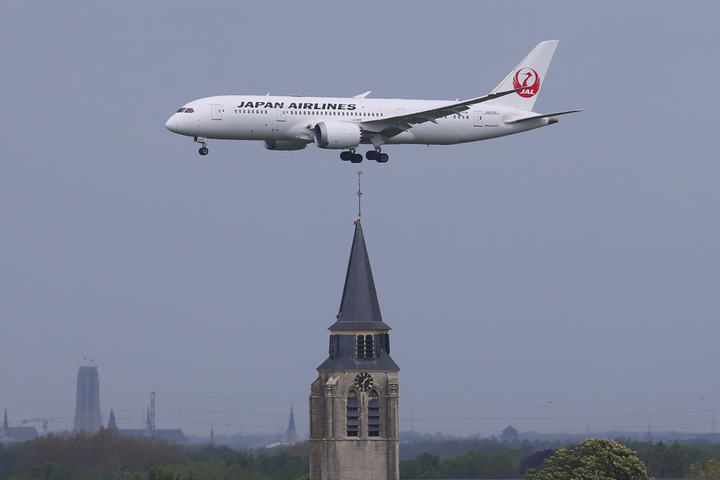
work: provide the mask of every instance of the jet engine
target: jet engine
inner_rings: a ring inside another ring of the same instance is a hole
[[[284,151],[301,150],[305,148],[307,144],[306,142],[297,141],[279,140],[264,140],[263,144],[266,149],[271,150]]]
[[[347,122],[320,122],[314,126],[314,141],[317,146],[321,148],[334,149],[340,149],[353,148],[359,145],[361,137],[361,130],[359,125]]]

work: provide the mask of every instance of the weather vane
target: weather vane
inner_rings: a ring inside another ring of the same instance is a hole
[[[362,217],[361,216],[361,198],[362,194],[361,189],[361,176],[363,173],[363,171],[358,171],[358,194],[357,192],[358,198],[358,218]]]

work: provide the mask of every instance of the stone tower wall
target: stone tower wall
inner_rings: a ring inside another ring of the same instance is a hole
[[[311,385],[310,408],[310,480],[327,480],[336,479],[351,480],[384,479],[395,480],[399,478],[399,463],[398,372],[380,372],[368,370],[373,376],[375,388],[380,393],[381,417],[381,431],[379,437],[369,437],[367,430],[367,415],[366,403],[369,395],[360,391],[360,433],[358,437],[347,437],[347,420],[346,399],[355,377],[360,371],[334,372],[322,372],[317,380]]]

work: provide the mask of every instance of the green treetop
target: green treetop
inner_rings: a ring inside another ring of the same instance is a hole
[[[524,476],[525,480],[651,480],[644,465],[633,451],[615,442],[601,439],[592,439],[582,442],[574,449],[559,449],[549,458],[545,462],[540,470],[529,469]]]

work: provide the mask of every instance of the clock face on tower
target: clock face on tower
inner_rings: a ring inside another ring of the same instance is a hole
[[[365,392],[369,391],[373,386],[373,379],[371,375],[367,372],[363,372],[358,374],[355,378],[354,382],[354,386],[360,390],[360,391]]]

